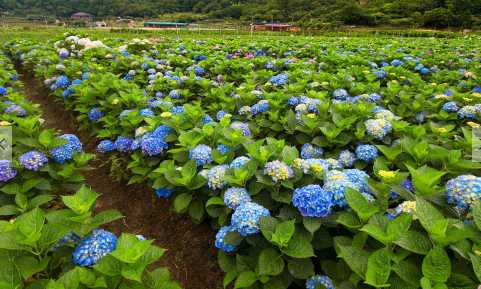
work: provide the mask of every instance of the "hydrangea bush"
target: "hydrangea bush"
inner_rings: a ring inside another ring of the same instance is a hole
[[[242,39],[195,41],[172,39],[157,44],[147,43],[120,45],[118,41],[103,38],[104,47],[60,59],[56,50],[69,40],[60,36],[57,44],[19,41],[8,44],[6,49],[48,82],[54,97],[60,97],[67,107],[79,112],[79,119],[100,138],[99,151],[115,154],[127,160],[131,183],[149,182],[157,196],[171,198],[175,211],[188,214],[198,222],[208,219],[219,229],[214,244],[219,250],[219,265],[225,272],[224,284],[240,288],[288,289],[297,288],[476,288],[481,280],[480,234],[481,216],[479,185],[479,163],[472,162],[473,129],[481,128],[479,36],[443,40],[404,38],[308,38],[249,40],[249,45]],[[158,143],[139,148],[139,144],[161,130]],[[104,115],[95,122],[89,121],[89,111],[97,106]],[[81,84],[71,85],[70,80],[81,79]],[[61,98],[68,88],[70,97]]]

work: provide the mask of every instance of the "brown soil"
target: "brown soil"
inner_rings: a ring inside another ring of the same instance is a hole
[[[180,282],[184,289],[209,289],[222,288],[222,274],[217,264],[216,251],[214,247],[214,231],[206,224],[194,224],[188,216],[177,214],[170,209],[171,203],[167,200],[160,200],[155,197],[151,188],[140,185],[129,185],[112,180],[109,174],[110,170],[107,159],[101,155],[96,155],[96,159],[90,162],[92,169],[85,173],[86,183],[91,186],[93,190],[102,194],[97,203],[97,210],[116,209],[126,217],[107,226],[107,228],[119,235],[122,231],[143,235],[147,238],[156,240],[155,244],[168,250],[158,265],[169,267],[173,277]],[[19,65],[17,69],[25,86],[25,93],[32,102],[39,104],[42,111],[46,127],[53,128],[63,133],[72,133],[78,136],[84,145],[85,152],[94,154],[97,141],[87,132],[80,129],[73,113],[65,110],[62,104],[55,100],[41,82],[27,73]]]

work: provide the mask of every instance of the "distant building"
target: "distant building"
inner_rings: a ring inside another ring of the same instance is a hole
[[[71,16],[71,19],[75,21],[81,21],[91,23],[93,19],[93,15],[92,15],[88,13],[81,12],[77,12]]]
[[[259,23],[255,24],[251,24],[251,30],[256,31],[276,31],[291,32],[295,32],[299,31],[299,28],[295,26],[289,24],[283,23]]]
[[[174,22],[165,22],[147,21],[149,22],[144,22],[144,27],[149,28],[165,28],[163,29],[172,28],[179,28],[186,27],[190,24],[186,23]]]

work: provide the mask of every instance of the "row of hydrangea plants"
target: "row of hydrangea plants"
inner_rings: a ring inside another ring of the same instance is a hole
[[[80,122],[102,139],[97,150],[128,163],[131,183],[150,182],[158,197],[173,197],[173,208],[180,213],[188,212],[197,222],[208,218],[219,229],[215,243],[219,250],[219,264],[225,272],[224,286],[233,283],[236,288],[379,288],[476,288],[481,276],[479,242],[481,178],[475,176],[481,165],[472,161],[473,130],[480,127],[479,37],[444,40],[432,39],[292,39],[280,41],[269,40],[246,44],[244,39],[197,41],[170,40],[158,43],[141,40],[106,39],[93,45],[90,39],[65,34],[59,41],[42,44],[28,41],[10,43],[7,49],[37,75],[67,107],[77,112]]]
[[[29,102],[22,93],[22,85],[14,68],[8,57],[0,53],[0,124],[4,130],[2,137],[8,139],[8,127],[12,130],[12,159],[0,159],[0,288],[35,288],[64,289],[87,288],[181,288],[178,284],[170,279],[169,271],[162,267],[150,272],[146,267],[162,257],[165,250],[154,245],[142,236],[124,233],[119,238],[114,234],[99,227],[123,217],[120,213],[114,210],[107,210],[94,213],[95,204],[99,195],[85,186],[82,174],[93,155],[82,152],[82,144],[74,134],[57,135],[53,130],[44,128],[42,119],[38,107]]]

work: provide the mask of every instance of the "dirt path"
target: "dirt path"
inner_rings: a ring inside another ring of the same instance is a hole
[[[150,239],[155,239],[157,245],[168,250],[166,254],[158,264],[169,267],[173,277],[180,282],[184,289],[211,289],[222,288],[222,274],[217,265],[216,251],[213,244],[214,240],[214,231],[206,224],[195,225],[188,216],[179,215],[171,211],[169,200],[158,200],[153,194],[152,189],[137,185],[131,186],[112,180],[109,175],[110,169],[108,165],[101,165],[106,163],[106,159],[99,154],[90,164],[93,169],[86,173],[86,183],[96,191],[102,194],[98,201],[97,210],[112,209],[119,210],[126,218],[113,223],[107,228],[118,234],[123,231],[137,234],[141,234]],[[40,81],[34,78],[18,66],[17,69],[25,86],[25,93],[29,100],[40,105],[45,121],[45,126],[56,129],[63,133],[74,133],[81,139],[86,152],[94,153],[97,141],[88,133],[80,129],[73,113],[65,110],[62,104],[54,99]]]

